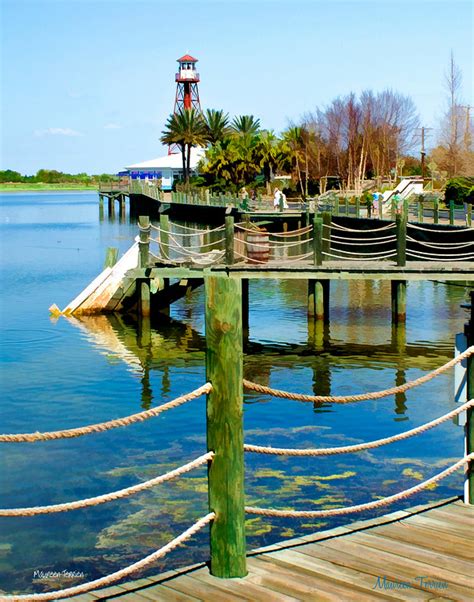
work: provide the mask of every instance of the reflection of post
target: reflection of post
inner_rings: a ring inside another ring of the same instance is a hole
[[[406,349],[406,323],[400,323],[398,324],[392,324],[391,339],[391,343],[395,354],[398,355],[397,361],[401,360],[405,357]],[[406,393],[397,393],[395,396],[395,414],[404,416],[407,408],[406,403]],[[396,372],[395,384],[397,387],[406,383],[406,372],[404,368],[398,368]],[[398,419],[398,421],[404,420],[408,420],[408,417]]]
[[[327,358],[315,357],[313,365],[313,391],[314,395],[331,396],[331,374],[330,363]],[[313,406],[316,411],[321,407],[321,403],[314,403]]]
[[[141,405],[143,409],[149,409],[153,398],[150,382],[151,341],[151,329],[149,316],[138,316],[138,337],[137,342],[139,347],[146,350],[145,358],[142,365],[143,369],[143,375],[141,379],[142,388],[141,397]]]
[[[170,392],[171,388],[171,386],[169,374],[169,367],[170,366],[166,365],[163,367],[162,382],[162,394],[164,395]]]
[[[318,351],[322,351],[326,348],[329,343],[330,335],[329,324],[321,321],[308,320],[308,347],[313,350]]]

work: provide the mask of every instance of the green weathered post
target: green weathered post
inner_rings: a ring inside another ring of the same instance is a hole
[[[148,216],[139,216],[139,267],[143,269],[148,267],[149,257],[150,220]],[[140,314],[143,316],[150,316],[150,283],[148,278],[139,279],[139,301]]]
[[[209,189],[206,189],[205,192],[205,201],[208,206],[210,203],[210,193]]]
[[[383,197],[380,193],[379,195],[378,202],[378,215],[379,219],[383,219]]]
[[[213,576],[222,578],[243,577],[247,574],[246,556],[244,486],[243,417],[243,361],[241,280],[226,276],[205,276],[206,367],[206,378],[212,385],[212,390],[207,397],[207,446],[215,455],[209,467],[209,509],[216,514],[210,530],[210,569]]]
[[[358,219],[360,216],[360,198],[361,197],[357,196],[355,198],[355,211],[356,215],[355,215]]]
[[[280,193],[279,200],[279,211],[282,212],[284,211],[284,203],[283,194]]]
[[[399,214],[396,215],[396,232],[397,254],[397,266],[406,266],[406,246],[407,226],[407,222],[406,217]]]
[[[439,222],[439,200],[436,196],[433,201],[433,218],[434,224],[438,224]]]
[[[345,198],[345,215],[348,216],[349,214],[349,199],[347,195]]]
[[[337,194],[335,198],[334,209],[334,215],[338,216],[339,214],[339,204],[340,202],[339,197]]]
[[[455,209],[455,207],[454,200],[450,200],[449,205],[449,223],[450,225],[454,225]]]
[[[233,216],[229,215],[225,217],[225,261],[226,265],[232,265],[234,262],[234,220]]]
[[[472,407],[466,411],[465,438],[466,455],[474,452],[474,412]],[[471,354],[467,359],[466,372],[467,400],[474,399],[474,358]],[[466,471],[467,485],[467,498],[464,502],[474,505],[474,462],[470,461]],[[470,319],[466,326],[465,331],[468,347],[474,345],[474,291],[470,291],[471,312]]]
[[[170,229],[169,220],[169,216],[165,214],[160,214],[160,244],[161,256],[166,259],[170,259],[169,235]]]
[[[322,241],[323,233],[323,220],[319,217],[315,217],[313,220],[313,250],[314,254],[313,259],[315,266],[321,266],[323,259],[323,239]]]
[[[150,221],[149,216],[139,216],[139,267],[144,268],[148,267],[149,255]]]
[[[406,199],[403,199],[403,215],[406,220],[408,220],[409,216],[409,202],[408,198],[404,198]]]
[[[470,203],[468,203],[466,209],[466,223],[470,228],[472,225],[472,204]]]
[[[421,194],[418,199],[418,221],[419,223],[423,223],[423,217],[424,219],[423,212],[423,202]]]
[[[332,217],[330,212],[323,212],[322,215],[323,224],[322,245],[322,249],[323,253],[330,253],[331,243],[330,244],[331,230],[331,217]]]

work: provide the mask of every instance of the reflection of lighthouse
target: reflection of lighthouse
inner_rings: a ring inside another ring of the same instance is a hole
[[[174,113],[180,112],[184,109],[189,109],[193,108],[201,112],[199,96],[198,83],[200,80],[199,73],[196,72],[196,64],[198,60],[187,54],[176,61],[179,63],[179,70],[175,77],[177,84],[176,95],[175,100]]]

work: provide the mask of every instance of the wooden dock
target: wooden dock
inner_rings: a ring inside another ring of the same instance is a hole
[[[248,576],[235,579],[220,579],[212,576],[204,563],[100,590],[72,598],[77,601],[122,600],[129,602],[151,601],[178,602],[184,601],[229,602],[244,600],[255,602],[314,601],[423,600],[439,601],[443,600],[472,601],[474,592],[474,508],[456,498],[396,512],[368,521],[360,521],[253,551],[247,556]]]

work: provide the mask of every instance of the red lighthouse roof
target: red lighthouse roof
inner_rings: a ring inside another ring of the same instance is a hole
[[[178,59],[177,58],[177,62],[198,62],[198,59],[195,58],[188,54],[187,54],[182,57]]]

